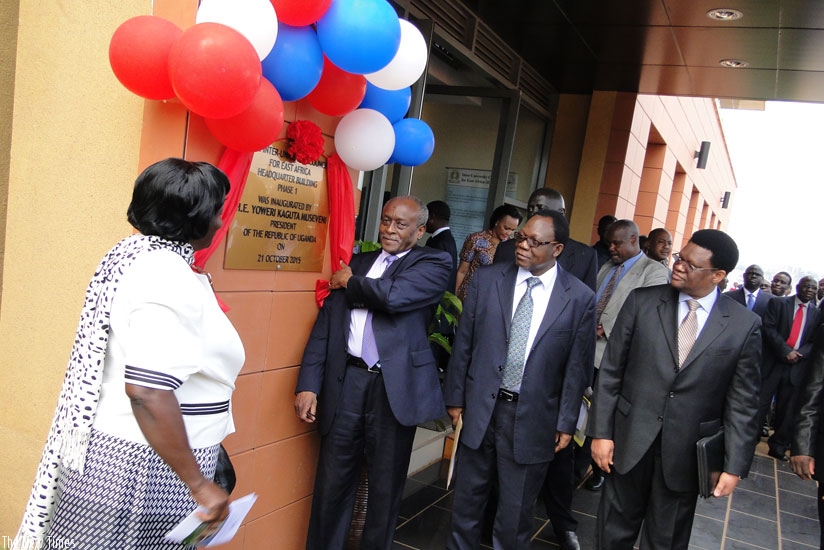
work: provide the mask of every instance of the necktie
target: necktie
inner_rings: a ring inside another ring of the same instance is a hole
[[[696,311],[700,305],[697,300],[691,299],[687,302],[689,308],[689,312],[679,327],[678,336],[679,362],[678,368],[680,369],[683,364],[696,340],[698,324]]]
[[[540,279],[536,277],[526,278],[527,289],[517,306],[511,325],[506,365],[504,371],[502,383],[503,388],[512,391],[517,391],[520,387],[525,361],[526,347],[532,319],[533,307],[533,300],[531,294],[533,287],[540,283]]]
[[[361,357],[368,366],[375,366],[379,361],[379,357],[372,325],[372,320],[373,316],[371,310],[369,310],[366,318],[363,335],[362,344]],[[397,259],[397,256],[391,255],[384,258],[385,265],[383,272]]]
[[[752,311],[754,304],[754,295],[750,292],[747,297],[747,308]]]
[[[615,268],[602,293],[598,301],[596,308],[596,320],[597,324],[600,324],[600,319],[602,314],[608,303],[616,285],[619,276],[623,268],[623,262]]]
[[[805,304],[799,304],[797,311],[795,313],[789,337],[786,342],[789,346],[795,349],[797,343],[802,329],[804,308]]]

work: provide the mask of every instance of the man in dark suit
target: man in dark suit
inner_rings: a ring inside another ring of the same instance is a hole
[[[760,318],[721,294],[716,286],[738,262],[738,248],[729,236],[717,230],[699,230],[675,258],[670,284],[636,289],[627,298],[615,324],[601,365],[586,433],[592,437],[592,455],[600,467],[610,474],[603,489],[596,525],[596,549],[631,549],[642,529],[640,548],[661,549],[687,549],[698,495],[697,441],[724,428],[726,440],[723,472],[712,494],[718,498],[730,494],[750,466],[758,433],[757,410],[761,347]]]
[[[447,203],[443,201],[432,201],[427,204],[429,215],[426,225],[426,229],[431,235],[427,240],[425,246],[445,251],[451,255],[453,266],[448,288],[451,292],[455,287],[455,280],[458,262],[457,261],[458,255],[456,243],[449,226],[449,222],[451,217],[451,210]]]
[[[765,354],[762,371],[762,384],[759,417],[763,422],[773,397],[775,395],[775,417],[773,423],[775,430],[768,440],[769,455],[785,462],[792,434],[796,398],[808,364],[807,360],[812,349],[815,330],[821,322],[821,311],[813,304],[817,290],[817,283],[814,278],[807,276],[800,279],[796,287],[796,296],[776,297],[769,301],[764,320],[764,344]]]
[[[596,283],[598,269],[597,254],[593,248],[571,238],[567,242],[562,253],[558,258],[558,263],[568,272],[574,275],[594,291]],[[536,212],[540,210],[553,210],[566,214],[564,197],[557,190],[550,188],[537,188],[531,195],[528,202],[528,216],[532,216]],[[516,243],[511,239],[498,244],[493,262],[511,264],[515,259]]]
[[[583,462],[583,470],[580,476],[575,474],[576,464],[575,452],[580,453],[582,448],[572,444],[558,452],[549,466],[547,477],[541,495],[558,542],[563,550],[578,550],[580,546],[577,537],[577,521],[572,513],[571,508],[576,479],[583,476],[590,461],[588,454]],[[569,238],[556,262],[567,272],[573,275],[595,292],[596,280],[598,269],[596,249]],[[550,188],[539,188],[532,193],[528,202],[528,217],[541,210],[558,211],[564,216],[566,212],[564,198],[557,190]],[[510,239],[499,244],[493,262],[510,265],[515,262],[516,241]],[[494,504],[494,496],[490,501]],[[491,523],[488,517],[486,523]]]
[[[331,291],[319,313],[306,346],[296,388],[295,413],[304,422],[317,422],[322,437],[306,548],[316,550],[343,550],[351,518],[362,458],[366,458],[369,481],[369,497],[362,542],[363,548],[387,549],[391,547],[417,424],[441,417],[445,411],[436,365],[426,334],[435,307],[445,291],[452,265],[448,253],[415,245],[424,233],[428,210],[417,197],[393,197],[383,208],[379,238],[383,250],[354,255],[350,267],[342,263],[330,281]]]
[[[820,528],[820,548],[824,548],[824,423],[822,419],[824,412],[824,326],[820,326],[816,331],[815,340],[806,377],[800,389],[798,400],[800,405],[794,421],[795,427],[792,440],[792,454],[790,461],[793,471],[805,480],[814,479],[818,482],[817,504]]]
[[[493,533],[493,546],[510,550],[529,548],[532,510],[555,452],[568,446],[576,426],[583,391],[590,381],[594,335],[594,292],[555,264],[568,238],[568,223],[559,211],[541,211],[532,216],[517,237],[516,262],[478,270],[472,280],[454,344],[444,394],[454,424],[463,413],[463,430],[457,450],[456,483],[452,509],[452,526],[448,549],[478,549],[481,533],[480,521],[493,482],[498,484],[499,498]]]
[[[610,259],[609,243],[606,239],[606,234],[609,226],[617,220],[615,216],[607,214],[601,217],[598,222],[597,231],[599,239],[592,247],[596,252],[598,269]]]
[[[763,319],[767,309],[767,305],[773,296],[768,292],[761,291],[761,285],[764,279],[764,270],[759,266],[754,264],[747,267],[744,274],[743,286],[735,290],[725,292],[725,294],[746,307],[758,315]]]

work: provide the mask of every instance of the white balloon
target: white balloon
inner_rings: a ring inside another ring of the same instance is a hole
[[[241,33],[252,44],[261,60],[265,58],[271,51],[276,41],[278,26],[276,12],[270,0],[202,0],[196,16],[196,23],[210,22],[223,24],[232,28]]]
[[[334,140],[336,151],[346,165],[356,170],[365,171],[375,170],[385,164],[389,159],[394,149],[395,143],[395,137],[392,125],[382,113],[372,109],[358,109],[343,117],[340,121],[335,132]]]
[[[416,26],[404,19],[400,19],[401,29],[400,45],[397,53],[387,66],[376,72],[365,75],[366,79],[374,85],[387,90],[398,90],[412,85],[418,80],[425,69],[428,57],[428,49],[425,39]]]

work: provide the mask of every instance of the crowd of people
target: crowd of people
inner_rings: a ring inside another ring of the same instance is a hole
[[[724,431],[724,466],[711,494],[728,496],[748,473],[759,436],[766,437],[770,456],[788,462],[802,479],[818,478],[816,456],[824,460],[824,427],[820,421],[824,386],[824,281],[802,276],[791,295],[792,276],[779,271],[768,285],[759,265],[748,266],[741,284],[723,292],[740,256],[735,241],[713,228],[695,231],[678,252],[664,227],[643,236],[633,220],[602,217],[595,246],[570,239],[564,197],[556,190],[541,187],[529,196],[526,221],[512,205],[496,208],[487,229],[470,235],[459,251],[449,228],[450,208],[443,200],[425,204],[413,196],[392,197],[381,210],[378,250],[358,254],[334,271],[304,352],[295,391],[294,411],[300,421],[317,425],[321,440],[306,548],[316,550],[345,548],[363,463],[370,481],[361,548],[391,548],[417,425],[448,415],[463,432],[456,446],[456,475],[448,549],[476,549],[487,538],[496,549],[528,549],[534,503],[542,500],[562,549],[580,549],[571,504],[576,485],[601,492],[595,535],[596,549],[631,549],[640,535],[642,549],[687,548],[699,492],[696,441]],[[211,165],[167,158],[139,175],[127,217],[137,231],[106,254],[91,282],[53,425],[14,548],[49,548],[69,539],[89,549],[109,540],[124,548],[183,549],[192,547],[164,541],[162,536],[199,504],[204,522],[226,518],[228,495],[216,476],[222,439],[233,430],[230,397],[244,357],[242,342],[221,309],[205,276],[190,268],[193,252],[209,246],[219,226],[229,184],[224,174]],[[456,328],[435,326],[454,339],[444,375],[428,338],[435,310],[447,290],[457,293],[464,305]],[[416,244],[429,231],[426,247]]]

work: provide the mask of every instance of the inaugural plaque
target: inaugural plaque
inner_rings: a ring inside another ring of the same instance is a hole
[[[246,187],[238,205],[238,210],[227,234],[227,245],[224,267],[228,269],[281,270],[322,272],[329,211],[326,184],[326,159],[307,165],[290,160],[278,146],[271,146],[254,154]]]

